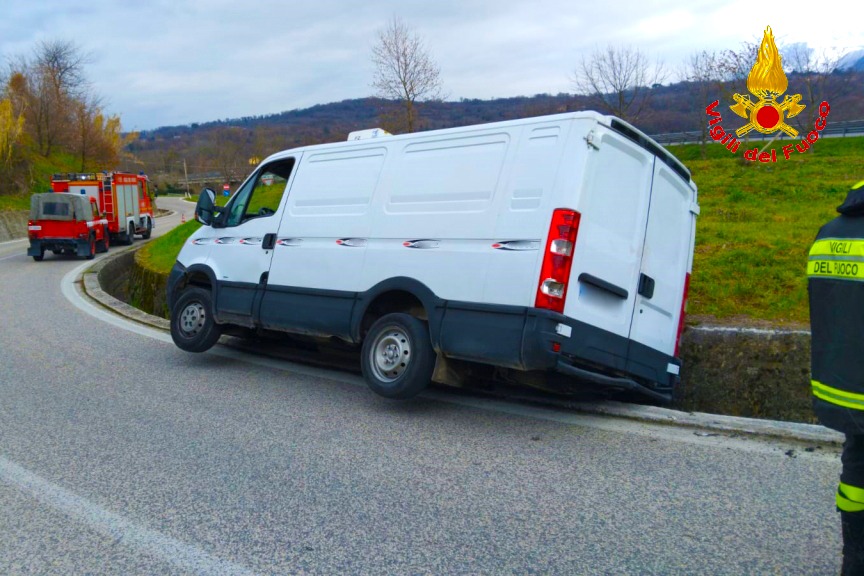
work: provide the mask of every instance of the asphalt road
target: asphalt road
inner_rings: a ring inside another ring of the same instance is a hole
[[[82,301],[71,282],[84,261],[49,255],[39,264],[24,255],[25,243],[0,246],[0,574],[418,574],[799,575],[838,574],[840,558],[839,519],[832,499],[839,471],[836,449],[700,432],[471,397],[440,390],[409,403],[376,398],[355,375],[301,366],[223,349],[196,356],[176,349],[165,334],[110,317]],[[161,218],[155,233],[163,233],[171,222]]]

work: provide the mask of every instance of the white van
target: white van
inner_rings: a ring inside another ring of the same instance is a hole
[[[402,135],[367,138],[364,132],[345,142],[304,147],[277,153],[263,161],[223,208],[214,207],[213,191],[203,191],[195,214],[204,225],[183,247],[167,284],[173,341],[182,349],[199,353],[215,344],[223,330],[238,327],[339,339],[362,347],[362,371],[372,390],[392,398],[410,398],[431,382],[459,383],[454,366],[479,363],[523,371],[560,372],[597,387],[637,391],[660,401],[669,400],[679,379],[678,349],[694,249],[697,192],[686,167],[640,131],[621,120],[589,111]]]

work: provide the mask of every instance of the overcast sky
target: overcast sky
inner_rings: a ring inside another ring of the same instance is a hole
[[[0,0],[0,59],[31,53],[40,40],[72,40],[93,57],[86,70],[96,92],[105,99],[107,111],[121,115],[124,130],[150,129],[161,126],[274,113],[373,94],[370,52],[377,33],[394,15],[400,17],[424,39],[429,52],[440,66],[444,88],[449,98],[489,98],[574,91],[571,78],[581,56],[609,43],[634,45],[675,69],[695,50],[738,47],[741,42],[759,40],[766,25],[770,25],[780,43],[807,42],[811,47],[864,48],[861,0],[826,1],[692,0],[688,2],[637,0],[425,0],[143,0]]]

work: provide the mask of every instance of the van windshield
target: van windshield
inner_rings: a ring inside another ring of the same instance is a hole
[[[280,203],[289,177],[294,164],[294,158],[289,158],[270,163],[262,167],[254,178],[245,183],[230,202],[229,214],[225,225],[229,227],[237,225],[248,219],[269,216],[275,213]]]

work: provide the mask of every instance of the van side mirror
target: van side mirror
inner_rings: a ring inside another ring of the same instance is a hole
[[[209,188],[204,188],[201,192],[195,208],[195,216],[198,221],[205,225],[211,225],[214,219],[215,205],[215,191]]]

